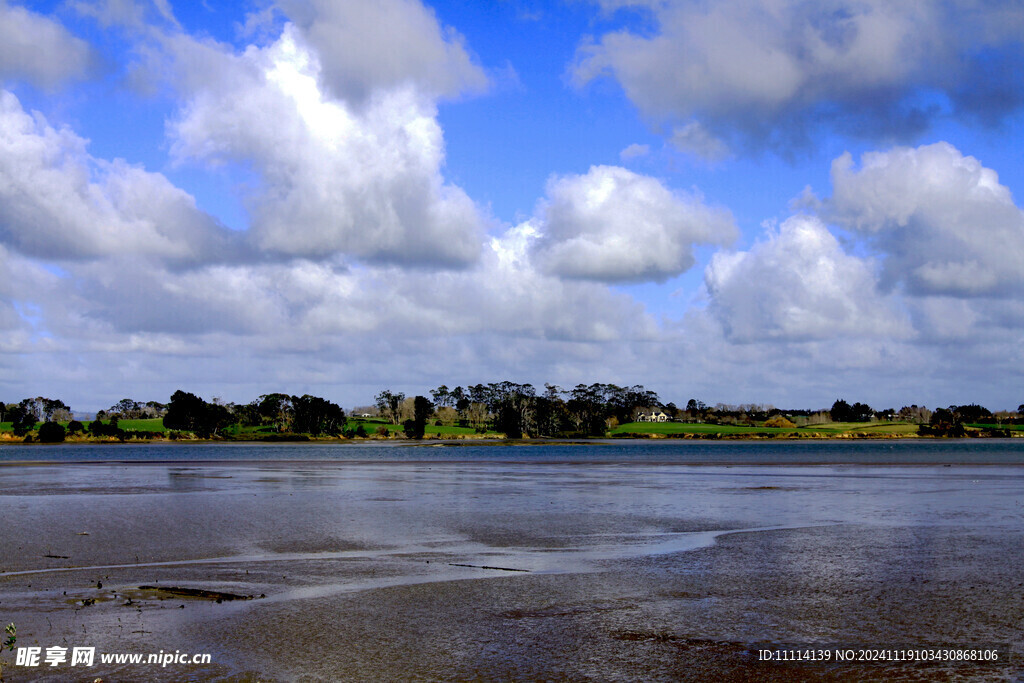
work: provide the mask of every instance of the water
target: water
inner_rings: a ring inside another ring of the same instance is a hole
[[[230,680],[565,679],[677,680],[688,677],[794,678],[794,670],[757,668],[745,655],[756,642],[905,643],[1006,643],[1024,653],[1019,617],[1024,605],[1024,440],[795,442],[606,442],[568,445],[221,444],[0,446],[0,620],[17,622],[22,643],[95,646],[105,652],[209,651],[214,664],[156,671],[127,665],[88,672],[91,679]],[[142,585],[178,586],[265,597],[219,604],[144,592]],[[8,680],[36,680],[41,672],[7,666]],[[866,670],[829,671],[837,679],[861,680]],[[60,681],[73,671],[60,668],[47,674]],[[900,669],[883,669],[879,676],[900,678]],[[1020,661],[1002,672],[1024,672]]]
[[[898,440],[748,441],[688,441],[628,440],[510,445],[499,442],[479,446],[467,441],[396,445],[388,442],[291,444],[212,444],[208,443],[0,445],[0,462],[94,462],[117,461],[144,462],[273,461],[432,461],[497,460],[531,462],[666,462],[690,464],[1024,464],[1024,439],[1016,439]]]

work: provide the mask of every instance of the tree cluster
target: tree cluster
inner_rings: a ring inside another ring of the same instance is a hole
[[[163,419],[164,426],[170,429],[189,431],[201,437],[208,437],[216,435],[219,430],[234,422],[230,410],[225,406],[218,403],[208,403],[201,398],[193,394],[178,390],[172,396]]]
[[[142,403],[129,398],[124,398],[105,410],[98,411],[97,419],[109,419],[115,417],[122,419],[150,419],[162,417],[166,414],[167,405],[154,401],[149,401]]]
[[[407,435],[422,436],[426,420],[431,417],[441,422],[456,423],[483,432],[490,427],[514,439],[526,436],[601,435],[608,430],[609,420],[630,421],[635,408],[659,406],[658,395],[641,386],[621,387],[610,384],[579,385],[570,391],[548,384],[540,394],[533,385],[504,381],[451,389],[443,385],[429,392],[433,401],[421,395],[408,400],[404,394],[385,390],[375,397],[378,413],[393,424],[403,424]]]
[[[229,414],[233,417],[232,423],[236,422],[246,426],[255,426],[281,433],[302,433],[314,436],[327,435],[336,435],[343,432],[346,422],[345,412],[338,405],[323,398],[310,395],[296,396],[280,393],[263,394],[257,399],[248,404],[239,406],[231,405],[227,406]]]
[[[15,435],[24,436],[34,429],[37,423],[67,421],[72,418],[71,409],[63,401],[41,397],[23,399],[19,404],[8,405],[4,407],[4,415],[5,421],[10,421]]]

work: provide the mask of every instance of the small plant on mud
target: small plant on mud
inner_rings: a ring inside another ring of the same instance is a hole
[[[9,623],[4,630],[6,636],[1,647],[0,645],[0,653],[4,650],[14,651],[17,638],[17,630],[14,623]],[[3,661],[0,659],[0,681],[3,681]]]

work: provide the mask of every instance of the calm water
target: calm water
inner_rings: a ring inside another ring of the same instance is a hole
[[[1024,570],[1024,439],[939,441],[701,442],[624,441],[542,445],[214,444],[0,446],[0,618],[16,622],[24,643],[96,646],[100,652],[213,652],[212,667],[153,670],[127,666],[89,671],[105,680],[400,680],[416,677],[431,680],[646,680],[787,678],[789,673],[751,666],[743,653],[755,642],[904,643],[1003,643],[1024,654],[1020,623]],[[266,597],[226,603],[162,599],[139,588],[153,583]],[[8,666],[10,681],[35,680],[39,671]],[[1012,678],[1024,673],[1020,660],[1002,671]],[[851,670],[836,680],[861,680],[865,671]],[[66,666],[47,680],[66,680]]]
[[[931,464],[1024,465],[1024,439],[1008,439],[819,441],[804,442],[782,441],[709,442],[705,441],[620,441],[567,444],[508,445],[500,443],[473,445],[458,443],[391,444],[376,442],[357,444],[128,444],[107,445],[85,444],[0,446],[0,462],[128,462],[298,461],[457,461],[677,463],[682,464],[805,464],[926,465]]]

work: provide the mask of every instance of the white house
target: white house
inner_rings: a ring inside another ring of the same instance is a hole
[[[665,422],[669,420],[668,416],[662,410],[654,408],[656,409],[637,409],[634,418],[634,422]]]

